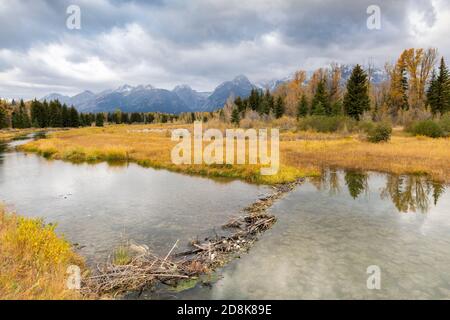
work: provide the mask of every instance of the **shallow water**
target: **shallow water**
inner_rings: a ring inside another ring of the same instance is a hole
[[[381,174],[347,173],[340,172],[326,175],[324,181],[307,182],[272,207],[271,212],[278,217],[278,221],[273,228],[265,233],[251,250],[219,272],[221,279],[211,286],[200,286],[177,295],[168,295],[163,298],[188,299],[369,299],[383,298],[390,299],[450,299],[450,193],[441,185],[431,183],[424,178],[416,177],[398,177]],[[377,265],[381,272],[381,290],[369,290],[367,286],[367,267]]]
[[[5,202],[8,207],[23,215],[44,218],[46,222],[58,223],[57,231],[65,235],[68,240],[81,246],[81,253],[88,258],[89,262],[103,262],[117,245],[129,239],[147,245],[158,254],[167,253],[178,239],[180,250],[196,235],[211,235],[213,228],[221,226],[242,209],[267,191],[267,187],[250,185],[239,181],[225,182],[173,173],[163,170],[144,168],[134,164],[123,166],[112,166],[105,163],[93,165],[85,164],[77,165],[60,161],[49,161],[39,156],[10,151],[0,155],[0,201]],[[15,141],[10,145],[14,146],[24,141]]]
[[[146,293],[138,298],[183,299],[381,299],[450,299],[450,193],[447,187],[418,176],[400,176],[350,171],[326,171],[322,178],[305,182],[269,209],[279,218],[274,227],[265,233],[250,251],[217,272],[218,281],[195,287],[180,293],[171,293],[165,289]],[[46,222],[58,222],[58,231],[65,234],[69,240],[85,247],[80,251],[91,262],[102,262],[116,245],[128,238],[146,244],[159,253],[166,253],[179,238],[181,248],[194,235],[210,235],[214,227],[218,227],[270,189],[236,181],[227,183],[139,167],[133,164],[117,167],[106,164],[88,165],[75,165],[59,161],[48,161],[38,156],[14,152],[0,152],[0,199],[23,215],[45,217]],[[381,290],[367,289],[367,267],[376,265],[381,269]]]

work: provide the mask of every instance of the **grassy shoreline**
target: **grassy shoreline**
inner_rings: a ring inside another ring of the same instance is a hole
[[[287,142],[281,145],[287,164],[295,167],[313,163],[321,167],[330,167],[351,170],[374,171],[397,175],[406,174],[412,174],[427,175],[434,180],[445,183],[450,183],[450,138],[444,138],[435,139],[424,137],[414,137],[398,135],[392,137],[391,142],[374,144],[360,140],[356,137],[351,137],[326,141],[303,141]]]
[[[291,182],[299,178],[319,175],[322,167],[336,167],[344,169],[365,170],[397,174],[426,174],[435,180],[450,183],[450,138],[435,139],[423,137],[406,136],[403,131],[396,131],[390,142],[375,144],[362,140],[356,135],[343,135],[296,131],[283,131],[280,137],[280,170],[276,176],[260,176],[260,166],[253,165],[175,165],[171,162],[170,155],[171,150],[176,143],[170,140],[170,129],[174,129],[174,125],[135,125],[131,126],[115,125],[102,128],[84,128],[52,133],[49,138],[31,142],[20,147],[22,151],[36,153],[50,159],[55,159],[79,163],[83,162],[94,163],[104,161],[110,162],[125,161],[134,162],[145,167],[165,169],[176,172],[209,177],[222,177],[243,180],[252,183],[271,184]]]
[[[0,209],[0,300],[48,300],[79,299],[83,298],[78,291],[67,289],[66,284],[67,277],[66,272],[69,265],[84,267],[83,259],[73,252],[70,244],[63,238],[56,234],[54,225],[44,224],[42,220],[22,217],[8,212],[2,207]]]
[[[84,128],[52,133],[48,138],[31,142],[19,147],[20,151],[36,153],[46,158],[67,161],[75,163],[121,162],[133,162],[145,167],[150,167],[158,169],[165,169],[175,172],[214,178],[221,178],[240,179],[250,183],[263,184],[274,184],[292,182],[300,178],[319,175],[319,170],[313,166],[295,167],[281,164],[278,174],[271,176],[264,176],[260,174],[261,165],[176,165],[172,163],[170,156],[172,148],[178,143],[171,141],[168,129],[173,127],[149,126],[128,126],[119,125],[102,128]],[[150,128],[155,131],[145,132],[138,131]]]
[[[41,129],[36,129],[31,128],[27,129],[6,129],[0,130],[0,142],[7,142],[24,137],[29,134],[34,132],[41,131],[43,130]]]

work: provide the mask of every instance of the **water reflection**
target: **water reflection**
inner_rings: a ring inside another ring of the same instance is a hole
[[[385,185],[380,190],[380,195],[381,199],[390,199],[399,212],[405,213],[410,212],[415,212],[428,213],[431,204],[436,206],[439,200],[446,188],[444,184],[432,180],[428,177],[423,175],[400,175],[386,174]],[[367,172],[351,170],[343,171],[333,170],[329,170],[323,170],[321,177],[313,179],[311,182],[319,190],[328,190],[331,195],[341,194],[343,190],[342,186],[345,185],[347,191],[354,200],[364,195],[367,195],[369,191],[369,175]]]
[[[233,261],[218,273],[220,279],[209,286],[200,285],[177,295],[176,299],[450,299],[450,256],[447,251],[450,246],[450,192],[441,184],[435,183],[422,176],[400,176],[352,171],[330,170],[314,181],[307,181],[274,205],[270,210],[278,219],[276,224],[259,239],[248,253]],[[368,290],[367,285],[367,268],[372,265],[379,266],[382,273],[381,290]],[[399,210],[409,214],[398,214]]]
[[[158,254],[166,254],[178,239],[179,249],[184,250],[190,239],[196,235],[205,236],[212,234],[214,226],[220,226],[243,208],[268,191],[268,187],[251,185],[239,181],[227,182],[177,174],[162,170],[144,168],[132,163],[125,166],[112,166],[106,163],[94,164],[74,164],[57,160],[50,161],[37,155],[14,152],[14,147],[25,141],[15,141],[8,144],[9,151],[0,154],[0,200],[10,209],[24,215],[44,218],[46,222],[56,222],[58,226],[57,231],[64,234],[69,241],[80,244],[82,254],[93,264],[104,261],[113,249],[125,239],[132,239],[139,243],[147,244]]]
[[[366,173],[354,171],[347,171],[345,175],[345,181],[348,188],[350,194],[353,198],[354,199],[358,198],[363,191],[367,193],[369,188],[368,179],[368,174]]]
[[[387,183],[381,195],[383,197],[390,197],[397,209],[401,212],[415,211],[418,210],[421,212],[428,212],[430,203],[431,202],[436,206],[440,197],[445,192],[445,187],[440,183],[432,181],[423,176],[411,175],[409,176],[387,176]]]
[[[3,158],[4,159],[3,153],[6,151],[7,145],[4,143],[0,142],[0,166],[3,162]]]

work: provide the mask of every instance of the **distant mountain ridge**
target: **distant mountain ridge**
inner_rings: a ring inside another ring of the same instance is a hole
[[[219,85],[212,93],[195,91],[189,85],[180,85],[171,90],[156,88],[150,85],[143,85],[133,86],[125,84],[114,90],[106,90],[96,94],[90,91],[85,91],[72,97],[55,93],[50,94],[40,99],[41,101],[48,100],[58,100],[62,103],[75,106],[81,112],[110,112],[119,108],[125,112],[160,112],[178,114],[182,112],[209,111],[213,111],[223,107],[229,97],[235,97],[239,96],[243,98],[248,97],[253,89],[258,87],[249,81],[247,77],[240,75],[230,81],[227,81]]]
[[[251,83],[245,75],[239,75],[231,81],[227,81],[219,85],[214,91],[206,100],[206,101],[202,107],[202,111],[212,111],[216,109],[224,106],[228,98],[232,97],[233,98],[239,97],[244,98],[248,97],[253,89],[257,88],[257,86]]]
[[[63,95],[57,93],[53,93],[44,97],[39,100],[58,100],[62,103],[75,106],[81,112],[110,112],[119,108],[125,112],[160,112],[178,114],[183,112],[212,111],[222,108],[230,97],[235,98],[239,96],[242,98],[248,97],[253,89],[257,89],[274,91],[280,85],[292,80],[292,76],[281,79],[276,79],[269,81],[256,84],[251,83],[247,77],[243,75],[239,75],[230,81],[226,81],[216,87],[213,92],[199,92],[193,89],[188,85],[180,85],[171,90],[156,88],[151,85],[143,85],[133,86],[125,84],[114,90],[106,90],[96,94],[90,91],[85,91],[72,97]],[[372,73],[372,83],[380,83],[387,79],[386,71],[375,68]],[[342,86],[349,79],[352,70],[354,66],[350,65],[342,65],[341,70]]]

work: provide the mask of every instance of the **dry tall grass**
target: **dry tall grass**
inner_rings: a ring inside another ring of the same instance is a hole
[[[283,163],[295,167],[313,164],[320,166],[328,166],[351,169],[371,170],[399,174],[413,173],[428,174],[434,179],[444,182],[450,182],[450,138],[435,139],[419,137],[393,136],[390,142],[375,144],[360,140],[356,137],[350,137],[331,140],[308,140],[282,141],[280,152],[283,156]]]
[[[4,209],[0,206],[0,299],[28,300],[45,299],[78,299],[82,297],[77,292],[66,288],[66,270],[70,264],[83,265],[82,259],[73,252],[69,243],[55,234],[53,226],[43,224],[41,220],[21,217],[14,214],[6,213]]]
[[[297,167],[281,166],[278,174],[273,176],[261,176],[260,171],[260,165],[174,165],[171,160],[171,150],[178,143],[171,141],[171,129],[176,128],[175,125],[117,125],[101,128],[85,128],[53,133],[46,139],[34,141],[21,147],[22,151],[35,152],[48,158],[65,160],[74,162],[123,161],[133,161],[143,166],[168,169],[177,172],[214,177],[225,177],[241,179],[254,183],[265,183],[269,184],[289,182],[305,176],[317,175],[318,171],[311,166]],[[192,129],[192,125],[177,125],[181,127]]]
[[[281,170],[277,176],[260,176],[259,166],[195,165],[176,166],[172,164],[170,156],[171,150],[176,143],[170,140],[170,129],[178,127],[191,127],[187,125],[137,125],[129,126],[121,125],[102,128],[92,128],[76,129],[52,134],[50,138],[33,142],[24,146],[22,150],[39,153],[47,157],[72,161],[108,161],[127,160],[134,161],[142,165],[160,168],[166,168],[174,171],[209,176],[239,178],[250,182],[263,183],[287,182],[303,176],[316,175],[320,168],[329,166],[352,169],[370,170],[394,173],[427,173],[437,180],[450,182],[450,139],[435,139],[405,136],[401,131],[395,130],[391,142],[375,144],[360,140],[357,135],[343,134],[330,134],[309,132],[283,131],[280,137]],[[224,130],[225,126],[218,129]]]

